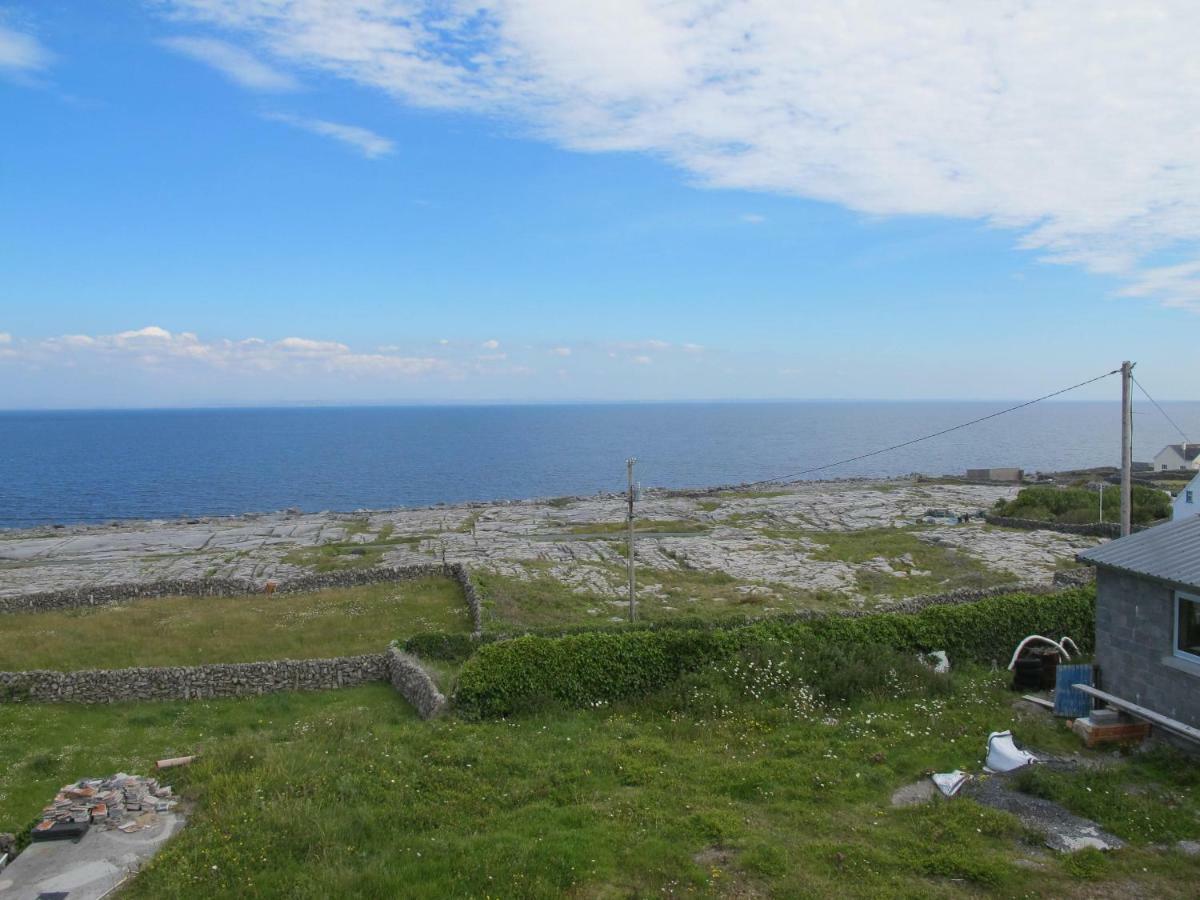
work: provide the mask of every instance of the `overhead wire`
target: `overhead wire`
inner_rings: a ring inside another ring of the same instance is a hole
[[[1069,392],[1096,382],[1120,372],[1118,368],[1087,380],[987,415],[926,435],[866,453],[785,475],[748,482],[747,486],[795,480],[807,475],[876,456],[932,439],[1018,410]]]
[[[1180,427],[1166,412],[1160,405],[1137,380],[1136,377],[1131,376],[1133,381],[1142,392],[1182,437],[1185,443],[1192,443],[1187,435]]]

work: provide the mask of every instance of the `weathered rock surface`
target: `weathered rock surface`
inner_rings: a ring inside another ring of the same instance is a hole
[[[621,497],[603,496],[561,501],[526,501],[348,513],[282,513],[172,522],[161,521],[0,532],[0,596],[94,585],[205,578],[290,581],[309,571],[288,554],[337,541],[379,553],[382,565],[403,566],[446,562],[523,578],[546,572],[575,586],[581,594],[621,597],[622,534],[589,532],[589,526],[622,523],[626,508]],[[924,573],[905,558],[877,558],[862,564],[820,559],[820,532],[909,525],[918,522],[930,508],[944,508],[954,515],[975,514],[1016,493],[1015,486],[894,481],[809,483],[792,486],[773,496],[648,491],[636,509],[639,519],[682,523],[680,532],[638,536],[638,565],[655,569],[718,572],[762,586],[854,594],[859,571],[871,570],[893,576],[898,584]],[[1060,562],[1100,539],[1045,531],[1014,531],[990,528],[975,520],[963,525],[938,524],[918,533],[921,538],[978,560],[988,570],[1029,583],[1049,583]]]

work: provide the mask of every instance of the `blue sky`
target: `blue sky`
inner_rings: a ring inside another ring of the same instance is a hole
[[[0,408],[498,400],[768,398],[1026,398],[1138,359],[1141,380],[1164,399],[1195,399],[1200,386],[1194,351],[1200,327],[1200,200],[1194,55],[1179,35],[1198,23],[1188,4],[1101,7],[1035,3],[970,13],[917,1],[900,17],[888,3],[849,30],[837,5],[758,2],[710,5],[692,15],[643,0],[568,9],[546,2],[429,5],[388,0],[276,5],[250,0],[0,4]],[[1108,382],[1080,397],[1109,397]]]

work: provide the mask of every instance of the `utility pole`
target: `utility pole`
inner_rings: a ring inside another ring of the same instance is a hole
[[[627,514],[628,536],[628,590],[629,618],[630,622],[636,621],[635,571],[634,548],[634,490],[633,469],[636,462],[636,458],[631,457],[626,460],[628,484],[628,510]]]
[[[1131,532],[1132,506],[1131,500],[1132,452],[1132,371],[1134,364],[1125,360],[1121,366],[1122,394],[1122,428],[1120,508],[1120,524],[1121,536],[1128,536]]]

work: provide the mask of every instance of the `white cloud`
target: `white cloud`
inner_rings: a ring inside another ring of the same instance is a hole
[[[639,355],[633,357],[632,360],[635,364],[642,365],[650,365],[653,361],[651,357],[647,355]]]
[[[158,326],[148,326],[141,329],[121,332],[113,336],[114,343],[123,344],[141,341],[169,341],[173,338],[170,332]]]
[[[0,332],[0,345],[10,344],[12,340],[11,334],[6,332]]]
[[[109,366],[122,364],[153,369],[192,364],[218,369],[247,372],[319,372],[355,375],[413,376],[431,373],[455,374],[455,366],[446,360],[384,352],[358,353],[342,342],[292,336],[273,341],[254,337],[237,340],[224,339],[205,341],[192,332],[173,333],[158,326],[148,327],[105,335],[72,334],[23,344],[5,357],[40,364],[78,365],[90,361]]]
[[[572,351],[570,347],[563,346],[561,347],[556,347],[550,350],[550,354],[561,357],[567,357],[571,355]]]
[[[696,354],[703,353],[705,349],[703,345],[692,343],[685,343],[680,347],[685,353]]]
[[[320,341],[296,337],[286,337],[277,342],[276,346],[284,352],[314,355],[337,354],[349,352],[349,348],[344,344],[330,341]]]
[[[218,39],[198,37],[175,37],[161,40],[163,46],[210,66],[237,84],[256,91],[277,92],[296,90],[299,84],[290,75],[267,64],[240,47]]]
[[[318,0],[174,0],[173,7],[187,17],[246,34],[276,56],[380,89],[408,104],[502,115],[565,147],[591,151],[644,151],[666,158],[708,186],[776,192],[833,202],[873,215],[938,215],[977,219],[1019,232],[1018,244],[1050,259],[1129,279],[1135,292],[1147,289],[1142,270],[1155,252],[1174,249],[1188,263],[1200,258],[1199,59],[1194,49],[1200,6],[1190,0],[999,0],[995,3],[876,0],[850,4],[758,0],[696,4],[633,0],[571,5],[549,0],[353,0],[336,4]],[[1168,302],[1200,310],[1195,273],[1178,275]]]
[[[318,135],[331,138],[352,147],[368,159],[374,159],[394,153],[394,142],[370,130],[363,127],[280,113],[270,113],[263,116],[267,119],[284,123]]]
[[[33,36],[6,26],[0,21],[0,70],[10,70],[23,72],[47,68],[54,56]]]
[[[481,345],[484,349],[493,350],[497,349],[500,345],[499,341],[494,339],[490,339],[483,342]]]
[[[766,217],[760,214],[754,213],[745,213],[740,216],[741,221],[748,224],[761,224],[766,221]]]

